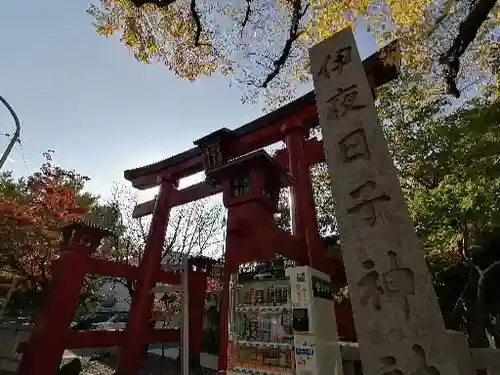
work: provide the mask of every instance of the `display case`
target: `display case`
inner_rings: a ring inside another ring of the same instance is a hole
[[[290,298],[290,284],[287,277],[262,279],[242,278],[234,274],[232,284],[229,342],[228,371],[233,373],[286,374],[294,374],[292,315]]]
[[[243,274],[233,275],[231,283],[228,355],[228,373],[234,375],[243,373],[248,374],[290,374],[307,375],[342,374],[342,364],[335,317],[332,286],[329,276],[307,266],[287,267],[278,278],[273,272],[242,277]]]

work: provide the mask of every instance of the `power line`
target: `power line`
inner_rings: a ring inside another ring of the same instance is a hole
[[[29,175],[29,171],[27,162],[26,158],[26,154],[20,137],[17,142],[19,144],[21,151],[21,155],[23,162],[27,175]]]
[[[0,100],[7,108],[14,119],[16,127],[15,133],[14,134],[11,140],[3,154],[0,158],[0,170],[1,170],[14,146],[20,136],[20,132],[21,128],[19,119],[17,115],[14,110],[8,102],[0,95]]]
[[[18,138],[16,142],[19,146],[21,151],[21,155],[26,172],[29,176],[29,170],[27,161],[26,154],[21,138]],[[7,133],[2,133],[4,134],[0,134],[1,135],[11,138],[12,136],[11,134]]]

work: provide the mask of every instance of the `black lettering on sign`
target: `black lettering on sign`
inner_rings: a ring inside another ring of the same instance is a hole
[[[348,46],[337,50],[335,54],[327,54],[322,65],[321,66],[319,71],[318,76],[330,79],[332,73],[342,74],[344,66],[351,62],[352,46]]]
[[[223,163],[223,157],[222,152],[220,148],[220,143],[216,143],[210,144],[202,148],[203,156],[204,154],[204,168],[207,170],[211,170],[220,167]]]
[[[327,120],[336,120],[342,118],[351,111],[357,111],[362,109],[367,106],[362,104],[357,104],[358,92],[357,85],[354,84],[346,88],[338,88],[336,93],[326,101],[330,106],[329,112],[327,116]]]

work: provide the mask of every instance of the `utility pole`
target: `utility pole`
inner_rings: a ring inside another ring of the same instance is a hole
[[[20,126],[20,122],[18,117],[14,110],[6,100],[7,99],[3,98],[0,94],[0,100],[7,108],[11,114],[14,119],[16,127],[15,133],[14,134],[4,153],[3,154],[0,159],[0,170],[1,170],[14,146],[17,141],[19,140],[21,127]]]

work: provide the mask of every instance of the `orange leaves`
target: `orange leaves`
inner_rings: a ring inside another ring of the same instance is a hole
[[[209,293],[213,293],[217,294],[220,293],[222,285],[221,284],[220,280],[215,278],[209,277],[207,280],[207,285],[206,292]]]
[[[30,215],[29,212],[24,209],[25,208],[13,199],[5,198],[0,203],[0,217],[2,217],[2,221],[6,221],[10,220],[15,222],[19,225],[28,225],[33,223],[33,219]]]
[[[15,189],[4,189],[0,185],[0,239],[0,265],[12,278],[17,279],[22,287],[39,289],[46,286],[52,271],[51,263],[56,259],[60,240],[59,228],[75,220],[84,219],[90,208],[83,203],[81,191],[88,178],[73,171],[67,171],[51,164],[51,159],[47,158],[47,162],[42,166],[40,171],[31,176],[25,181],[16,182],[10,177],[0,180],[2,184],[15,187]]]

